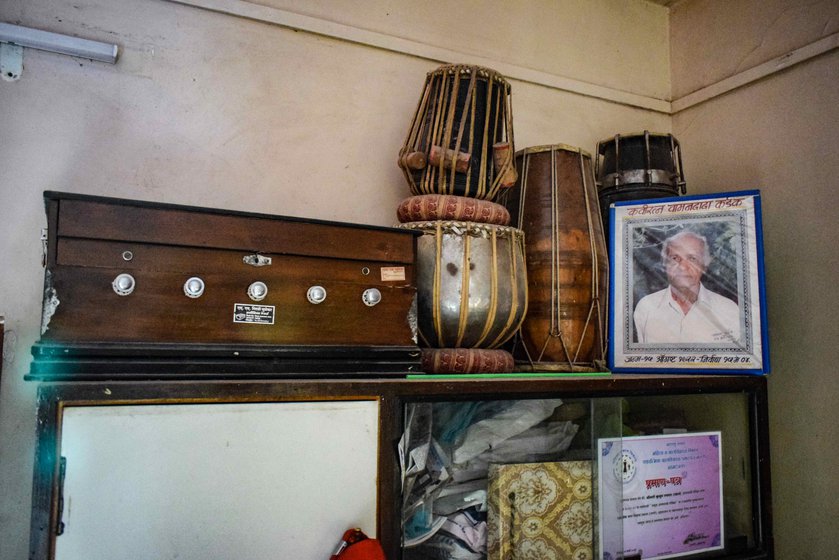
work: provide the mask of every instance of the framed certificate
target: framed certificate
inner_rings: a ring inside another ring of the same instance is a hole
[[[722,497],[721,432],[704,432],[688,434],[646,436],[598,439],[598,509],[599,559],[612,560],[637,556],[646,560],[670,558],[722,549],[724,540]]]
[[[705,373],[768,373],[769,368],[765,306],[760,200],[759,191],[741,191],[721,194],[614,203],[610,209],[611,297],[609,367],[613,372],[698,371]]]

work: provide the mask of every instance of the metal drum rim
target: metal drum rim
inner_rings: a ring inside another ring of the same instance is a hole
[[[427,234],[434,234],[439,224],[445,233],[450,233],[452,228],[458,228],[463,230],[476,231],[484,231],[488,232],[493,231],[502,235],[509,235],[512,237],[524,237],[524,231],[519,228],[481,222],[473,222],[450,220],[433,220],[431,221],[408,222],[395,225],[396,227],[413,231],[420,231]]]
[[[642,132],[620,133],[606,138],[599,141],[598,144],[613,143],[616,137],[623,138],[645,137],[645,133],[643,130]],[[648,132],[650,137],[672,138],[678,146],[678,141],[672,133]]]
[[[525,148],[516,152],[514,157],[519,157],[523,155],[529,155],[535,153],[540,153],[554,150],[558,150],[580,154],[591,159],[591,154],[582,148],[560,143],[556,144],[551,144],[539,145]]]
[[[666,185],[677,189],[676,196],[678,193],[679,177],[678,173],[667,170],[655,168],[635,168],[617,172],[612,172],[598,177],[596,181],[599,187],[605,185],[609,185],[606,188],[643,184],[655,184]]]
[[[500,82],[507,86],[509,85],[505,78],[497,71],[490,68],[478,65],[462,64],[449,64],[440,66],[434,70],[427,72],[428,77],[446,74],[449,75],[456,73],[468,74],[475,71],[479,76],[489,78]],[[469,70],[464,73],[463,70]]]

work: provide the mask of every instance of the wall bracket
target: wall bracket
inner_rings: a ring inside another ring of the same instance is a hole
[[[23,47],[10,43],[0,42],[0,77],[6,81],[15,81],[19,79],[23,70]]]

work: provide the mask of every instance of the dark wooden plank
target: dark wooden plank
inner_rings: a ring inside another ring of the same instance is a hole
[[[372,280],[368,283],[341,281],[341,273],[337,272],[338,279],[307,277],[294,267],[278,266],[268,270],[250,270],[239,273],[218,271],[201,274],[206,286],[204,295],[196,299],[184,296],[183,287],[188,275],[180,273],[145,271],[135,273],[136,289],[128,296],[118,296],[110,286],[119,270],[76,267],[64,267],[52,274],[52,285],[59,302],[47,324],[48,328],[41,339],[53,341],[110,341],[143,342],[234,343],[337,345],[414,345],[409,315],[415,292],[411,286],[394,287]],[[274,324],[234,323],[234,304],[274,306]],[[255,281],[263,281],[269,289],[264,301],[252,302],[247,295],[248,286]],[[327,290],[326,300],[318,305],[310,304],[306,295],[308,288],[317,283]],[[382,301],[373,308],[363,304],[362,295],[367,287],[380,289]],[[334,261],[335,270],[340,269],[343,263]]]
[[[56,249],[56,264],[51,268],[63,271],[67,267],[102,268],[110,269],[115,273],[162,272],[182,273],[184,281],[191,276],[199,276],[210,273],[224,273],[245,278],[258,279],[276,278],[293,279],[299,282],[347,282],[368,286],[411,287],[414,282],[414,266],[411,262],[400,266],[404,273],[404,278],[393,280],[383,276],[382,269],[391,269],[395,263],[384,261],[360,260],[265,253],[259,254],[272,259],[272,265],[257,267],[244,263],[243,259],[253,254],[248,251],[209,249],[154,245],[144,243],[63,238],[58,241]],[[126,260],[122,255],[127,251],[131,253],[131,260]]]
[[[37,436],[34,465],[32,497],[32,511],[30,535],[30,560],[42,560],[54,557],[55,539],[57,527],[58,503],[57,492],[58,488],[60,445],[59,437],[60,425],[60,387],[39,387],[37,399]]]
[[[4,356],[4,344],[5,322],[5,318],[2,316],[0,316],[0,387],[2,387],[2,375]]]
[[[71,196],[61,193],[44,193],[48,200],[59,200],[58,228],[55,233],[60,237],[70,237],[237,250],[407,263],[413,262],[413,250],[416,234],[407,230],[261,214],[257,214],[99,197]]]

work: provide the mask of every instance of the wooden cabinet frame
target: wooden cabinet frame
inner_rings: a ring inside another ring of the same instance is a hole
[[[43,383],[38,387],[37,408],[37,444],[34,468],[30,560],[54,558],[59,509],[60,467],[62,418],[65,407],[155,404],[255,403],[336,400],[377,400],[379,404],[379,438],[377,516],[377,532],[388,558],[397,560],[401,557],[400,504],[400,478],[397,445],[402,433],[404,404],[411,402],[535,398],[577,398],[734,393],[747,394],[750,433],[754,538],[755,546],[747,551],[723,557],[742,559],[765,559],[773,557],[773,547],[766,378],[758,376],[612,375],[601,377],[524,377],[513,379],[441,379],[323,380],[179,381],[163,383],[150,381],[78,382]]]

